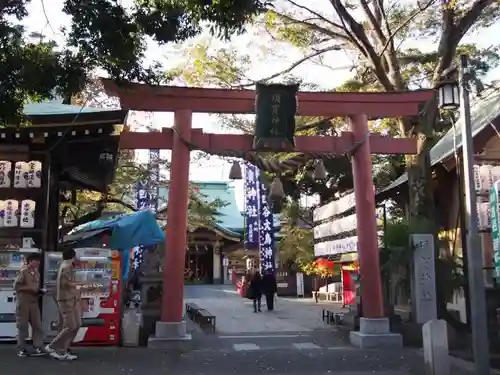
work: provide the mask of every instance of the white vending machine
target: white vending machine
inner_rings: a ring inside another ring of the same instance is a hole
[[[25,263],[25,258],[28,254],[35,253],[40,253],[40,250],[35,248],[12,248],[12,250],[6,249],[0,250],[0,341],[11,341],[15,340],[17,333],[15,314],[16,306],[16,294],[13,288],[13,284],[18,272]]]

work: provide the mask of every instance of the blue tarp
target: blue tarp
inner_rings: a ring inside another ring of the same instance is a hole
[[[161,243],[165,241],[165,235],[157,223],[155,215],[150,211],[141,211],[130,214],[125,214],[112,219],[104,220],[97,220],[83,224],[75,228],[68,234],[71,235],[84,232],[102,229],[110,230],[111,234],[108,246],[113,249],[128,250],[137,246],[152,246]]]

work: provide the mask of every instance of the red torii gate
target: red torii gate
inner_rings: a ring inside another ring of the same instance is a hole
[[[185,253],[186,246],[190,152],[189,145],[215,154],[230,151],[252,152],[253,136],[245,135],[205,134],[201,129],[192,129],[192,112],[245,114],[254,113],[255,91],[241,90],[189,88],[136,84],[118,85],[112,80],[103,80],[107,95],[120,97],[122,109],[145,111],[173,111],[175,131],[171,128],[163,128],[161,132],[148,133],[126,132],[121,135],[120,147],[124,149],[172,149],[171,174],[167,211],[168,231],[164,263],[161,320],[156,328],[156,337],[179,337],[185,335],[185,326],[182,321]],[[350,119],[352,132],[343,132],[341,136],[299,136],[295,138],[296,152],[313,153],[343,154],[359,144],[352,158],[358,229],[359,257],[364,319],[375,321],[375,326],[365,328],[365,333],[381,333],[379,318],[384,318],[380,273],[371,154],[415,154],[417,150],[416,140],[400,139],[371,135],[368,142],[361,142],[368,134],[368,118],[401,117],[418,115],[419,105],[433,98],[434,93],[431,89],[421,91],[384,93],[354,93],[298,92],[299,116],[344,116]]]

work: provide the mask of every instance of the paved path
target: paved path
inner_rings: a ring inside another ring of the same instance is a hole
[[[414,351],[387,351],[383,352],[374,350],[318,350],[302,349],[298,351],[283,350],[263,351],[238,351],[229,353],[218,351],[197,351],[183,352],[171,350],[167,351],[141,348],[106,348],[76,349],[81,359],[70,363],[60,362],[47,357],[35,358],[17,358],[13,349],[8,349],[0,347],[0,355],[1,373],[7,375],[168,375],[258,375],[376,375],[421,375],[425,373],[422,356]],[[452,371],[453,375],[473,375],[469,370],[454,365]]]
[[[305,300],[279,299],[276,312],[254,314],[248,301],[242,299],[229,286],[191,286],[186,288],[186,299],[194,301],[217,316],[218,334],[205,334],[198,330],[193,332],[193,345],[189,350],[167,350],[136,348],[76,348],[80,360],[69,363],[59,362],[50,358],[17,358],[13,345],[0,345],[0,360],[1,374],[13,375],[173,375],[319,375],[420,375],[425,373],[422,354],[414,350],[362,350],[347,346],[345,340],[338,339],[335,334],[335,327],[327,325],[321,321],[321,305]],[[452,375],[472,375],[471,367],[462,361],[453,365]]]
[[[221,336],[241,335],[245,333],[272,333],[279,332],[283,334],[288,333],[323,331],[333,331],[334,327],[328,325],[322,321],[321,314],[322,305],[314,303],[310,300],[302,300],[282,298],[278,297],[275,306],[275,310],[270,312],[266,311],[264,299],[262,313],[253,313],[252,301],[241,298],[232,285],[207,285],[203,286],[185,286],[185,300],[194,302],[217,317],[217,333]],[[339,304],[336,308],[340,309]]]

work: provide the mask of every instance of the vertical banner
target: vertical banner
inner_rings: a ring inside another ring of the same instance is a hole
[[[150,173],[148,181],[148,186],[149,202],[148,209],[156,213],[158,206],[159,187],[160,167],[159,161],[160,161],[160,149],[150,149],[149,152],[149,158],[148,169]]]
[[[259,171],[257,167],[249,163],[245,163],[245,178],[244,182],[245,198],[245,237],[244,241],[246,249],[257,249],[259,246],[259,192],[260,188],[259,175]]]
[[[160,159],[160,149],[149,149],[149,156],[147,166],[149,174],[147,179],[136,183],[136,206],[138,210],[149,210],[156,212],[158,208],[159,185],[160,167],[159,161]],[[134,249],[134,267],[137,268],[142,262],[144,248],[143,246],[139,246]]]
[[[262,274],[271,273],[275,273],[275,262],[274,251],[275,247],[274,230],[274,217],[267,200],[266,190],[264,184],[258,181],[260,201],[259,208],[259,223],[260,261],[260,265]]]
[[[148,201],[147,186],[146,181],[137,181],[136,184],[135,188],[136,192],[136,208],[139,210],[143,210],[147,209],[149,199]]]

